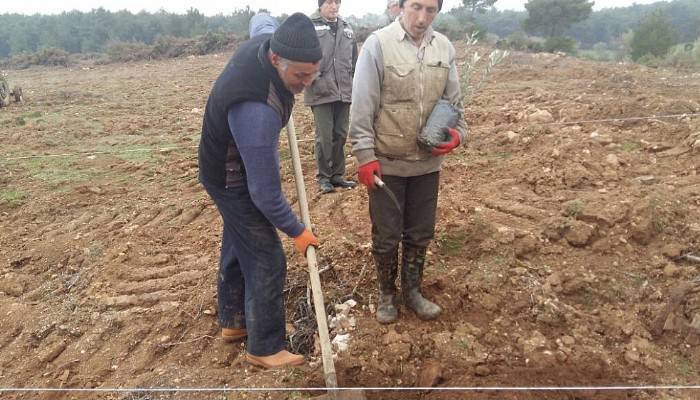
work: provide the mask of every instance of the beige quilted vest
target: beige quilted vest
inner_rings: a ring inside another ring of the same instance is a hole
[[[451,45],[448,39],[436,31],[431,41],[426,45],[423,60],[418,60],[416,48],[409,38],[403,40],[405,33],[398,20],[388,27],[376,32],[383,53],[384,63],[384,79],[382,84],[380,102],[380,112],[374,123],[376,154],[387,158],[414,161],[431,158],[430,152],[418,146],[416,139],[437,102],[443,95],[447,83],[450,68],[449,51]]]

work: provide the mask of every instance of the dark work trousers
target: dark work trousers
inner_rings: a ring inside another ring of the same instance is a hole
[[[286,260],[282,244],[274,226],[269,222],[253,203],[246,185],[230,188],[222,188],[204,184],[206,190],[215,203],[223,219],[223,232],[218,280],[218,294],[219,322],[222,328],[248,328],[247,352],[256,356],[265,356],[275,354],[285,348],[285,308],[283,290],[286,278]]]
[[[429,174],[412,177],[403,177],[383,175],[382,179],[397,198],[401,209],[397,209],[395,204],[385,192],[379,188],[369,191],[369,204],[372,229],[373,251],[377,253],[384,254],[394,251],[401,242],[414,247],[426,248],[434,236],[439,185],[439,172]]]
[[[350,104],[342,102],[334,102],[316,106],[312,106],[314,117],[316,130],[315,143],[315,153],[317,164],[317,178],[318,182],[329,181],[332,177],[343,178],[345,171],[345,161],[344,148],[348,134],[349,126],[349,116]]]

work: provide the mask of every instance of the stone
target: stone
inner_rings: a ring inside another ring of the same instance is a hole
[[[669,259],[675,260],[679,259],[682,255],[686,248],[685,246],[678,244],[674,243],[672,244],[668,244],[662,248],[662,254],[666,257],[671,258]]]
[[[160,265],[167,264],[170,260],[171,258],[169,254],[158,254],[158,255],[150,257],[145,257],[142,259],[142,263],[146,265]]]
[[[695,314],[693,317],[691,324],[690,323],[689,328],[697,333],[700,333],[700,314]]]
[[[605,162],[610,165],[614,167],[618,167],[620,166],[620,162],[618,157],[614,154],[609,154],[606,158]]]
[[[480,365],[476,367],[475,371],[475,375],[481,377],[485,377],[491,375],[492,372],[491,369],[486,366],[482,365]]]
[[[336,348],[339,352],[344,352],[348,350],[349,346],[350,335],[348,334],[338,334],[332,341],[332,343]]]
[[[507,143],[515,143],[520,139],[520,135],[512,131],[508,131],[504,133],[505,137]]]
[[[381,342],[385,345],[389,345],[402,342],[407,343],[411,343],[411,338],[407,333],[401,334],[397,333],[395,329],[390,329],[383,337]]]
[[[542,234],[548,239],[552,241],[557,241],[563,237],[568,230],[570,226],[570,222],[566,218],[560,217],[552,217],[544,222],[544,228]]]
[[[392,358],[396,357],[397,358],[404,361],[408,360],[411,353],[411,343],[404,343],[398,342],[400,343],[394,343],[388,346],[387,346],[386,350],[390,356],[388,357]]]
[[[499,243],[507,245],[513,243],[515,239],[515,234],[514,230],[508,227],[498,227],[497,232],[496,239]]]
[[[527,235],[523,237],[518,239],[513,244],[516,257],[526,259],[530,256],[536,253],[540,250],[540,241],[533,235]]]
[[[57,342],[52,345],[46,347],[41,352],[38,357],[41,362],[47,363],[52,361],[56,359],[60,354],[64,352],[67,347],[68,343],[62,339],[61,341]]]
[[[564,352],[562,351],[559,351],[555,352],[555,357],[557,361],[561,363],[565,363],[568,359],[568,355]]]
[[[599,135],[595,138],[596,142],[597,142],[603,146],[606,146],[613,143],[613,139],[608,135]]]
[[[692,147],[695,152],[700,152],[700,138],[693,143]]]
[[[5,276],[0,278],[0,292],[4,293],[8,296],[13,297],[19,297],[23,295],[26,289],[26,283],[19,279],[15,280],[7,277],[15,274],[6,274]]]
[[[663,272],[664,276],[671,278],[673,277],[677,277],[679,276],[681,272],[681,268],[677,267],[676,265],[672,263],[668,263],[665,267]]]
[[[438,385],[441,381],[443,377],[443,368],[438,362],[431,360],[424,363],[421,369],[420,376],[418,382],[418,387],[433,387]]]
[[[638,363],[640,360],[640,356],[638,352],[631,350],[629,350],[625,352],[625,360],[629,362],[630,363]]]
[[[664,142],[659,142],[661,143],[650,143],[648,147],[647,148],[648,151],[656,153],[659,152],[665,151],[673,148],[674,147],[672,144]]]
[[[591,241],[597,230],[595,226],[593,226],[581,221],[573,221],[569,230],[565,233],[565,238],[569,244],[575,247],[584,247],[588,245]]]
[[[573,346],[576,342],[574,338],[570,336],[563,336],[561,339],[563,344],[569,347]]]
[[[643,185],[650,185],[654,184],[658,181],[656,177],[651,175],[646,175],[635,178],[635,182],[636,181]]]
[[[523,354],[527,359],[535,352],[546,348],[548,342],[546,338],[543,334],[538,331],[534,331],[529,339],[524,340],[519,343],[521,345]]]
[[[545,110],[538,110],[527,117],[528,121],[534,123],[549,123],[554,121],[554,119],[552,115],[549,111]]]

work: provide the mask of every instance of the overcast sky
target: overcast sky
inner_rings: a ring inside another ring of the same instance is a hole
[[[126,9],[133,12],[144,10],[154,12],[163,9],[170,12],[183,13],[192,6],[207,15],[214,15],[219,13],[230,14],[232,10],[254,4],[253,9],[264,8],[271,10],[274,15],[299,11],[311,14],[317,7],[317,2],[313,0],[231,0],[224,1],[214,0],[74,0],[49,1],[42,0],[0,0],[0,13],[45,14],[52,14],[75,9],[85,11],[100,7],[113,11]],[[341,15],[352,15],[361,16],[367,13],[383,13],[386,4],[385,0],[343,0],[341,8]],[[649,4],[659,0],[595,0],[595,10],[612,7],[623,7],[635,4]],[[499,9],[524,10],[525,0],[498,0],[495,6]],[[444,9],[448,9],[460,4],[462,0],[444,0]]]

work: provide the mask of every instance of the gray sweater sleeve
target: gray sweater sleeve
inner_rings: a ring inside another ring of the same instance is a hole
[[[351,105],[349,134],[352,145],[352,152],[358,160],[359,166],[378,159],[375,154],[375,134],[373,125],[380,108],[380,91],[383,79],[384,62],[380,44],[376,35],[370,35],[363,45],[357,61],[353,83],[353,100]]]

